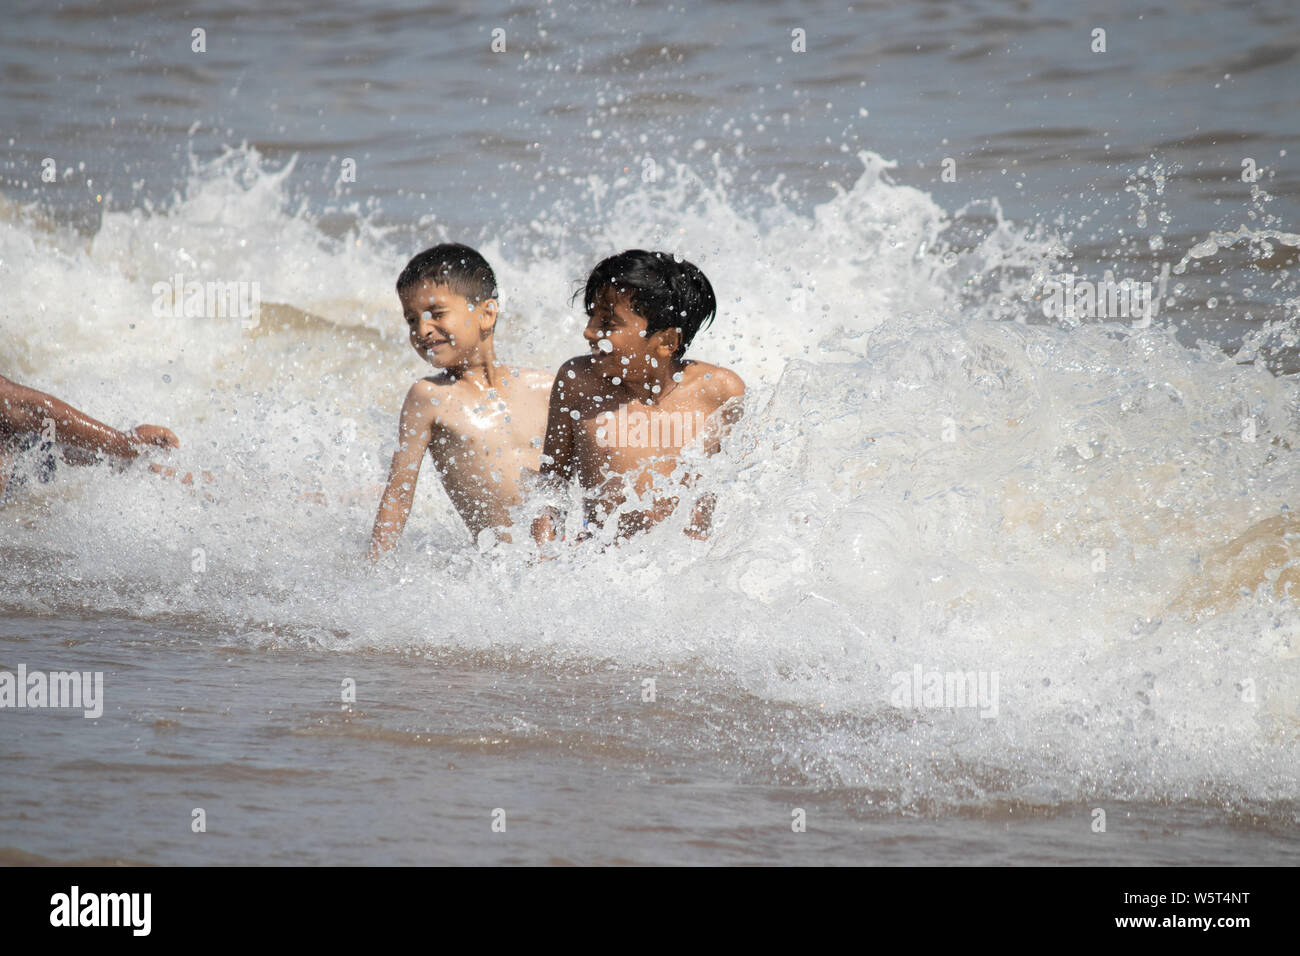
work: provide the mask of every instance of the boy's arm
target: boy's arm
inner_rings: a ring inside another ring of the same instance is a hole
[[[368,557],[374,560],[395,546],[403,531],[408,518],[424,454],[431,442],[434,417],[433,388],[428,382],[419,381],[409,390],[400,415],[398,433],[398,447],[392,458],[388,479],[374,523]]]
[[[743,417],[743,398],[746,386],[737,374],[724,369],[718,384],[723,402],[717,413],[718,428],[710,430],[703,450],[708,457],[720,452],[722,437]],[[706,493],[698,499],[692,511],[686,530],[687,535],[698,540],[705,540],[711,528],[712,515],[716,504],[716,497],[711,493]]]
[[[146,446],[179,447],[178,439],[169,429],[153,425],[139,425],[130,432],[121,432],[90,417],[57,398],[0,377],[0,437],[24,432],[41,433],[47,428],[47,422],[53,423],[55,441],[61,444],[131,460],[136,458]]]
[[[566,385],[572,387],[573,381],[566,376],[572,362],[567,362],[557,373],[550,394],[544,445],[540,468],[540,483],[562,488],[574,479],[574,444],[573,421],[566,396]],[[542,515],[534,519],[531,530],[533,538],[539,545],[556,537],[556,523],[562,518],[557,508],[549,505]]]

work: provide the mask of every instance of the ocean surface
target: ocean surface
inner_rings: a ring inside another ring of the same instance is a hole
[[[189,487],[137,468],[62,468],[51,484],[32,480],[0,503],[0,670],[102,672],[104,711],[0,708],[0,863],[115,861],[156,864],[1300,864],[1300,165],[1300,9],[1293,3],[715,3],[178,4],[139,3],[6,3],[0,58],[0,374],[54,394],[116,427],[163,423],[181,436],[168,464],[213,475]],[[438,240],[478,245],[501,281],[500,357],[549,369],[585,348],[573,293],[599,258],[629,246],[678,251],[710,276],[721,308],[690,354],[734,368],[749,384],[745,418],[702,475],[719,502],[708,542],[686,539],[677,518],[630,542],[537,564],[527,543],[472,543],[427,465],[400,549],[376,568],[363,559],[405,389],[426,371],[408,344],[392,285],[409,256]],[[1106,280],[1157,289],[1150,323],[1108,313],[1047,314],[1054,287]],[[237,282],[260,302],[252,316],[173,309],[175,286]],[[970,674],[993,698],[976,702],[912,692],[947,674]]]

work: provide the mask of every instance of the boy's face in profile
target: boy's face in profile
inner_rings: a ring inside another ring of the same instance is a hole
[[[666,346],[663,331],[647,336],[645,318],[637,313],[627,293],[618,292],[613,286],[607,286],[595,301],[584,335],[590,346],[598,371],[606,379],[619,378],[621,382],[632,383],[644,381],[656,362],[660,365],[671,360],[673,349]]]
[[[426,279],[400,295],[404,317],[408,325],[411,345],[423,359],[440,368],[459,366],[471,362],[486,338],[491,334],[497,315],[497,303],[493,298],[474,305],[447,286]]]

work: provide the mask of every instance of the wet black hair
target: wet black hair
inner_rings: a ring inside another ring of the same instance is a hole
[[[613,287],[616,292],[627,293],[634,311],[647,320],[647,335],[666,329],[677,328],[681,336],[680,345],[674,357],[680,359],[697,333],[711,323],[716,313],[716,300],[711,284],[699,268],[687,261],[675,259],[670,253],[632,249],[604,259],[591,272],[584,290],[584,308],[589,317],[605,288]]]
[[[443,285],[473,304],[498,297],[497,284],[493,270],[481,254],[466,245],[455,243],[443,243],[425,250],[411,259],[398,277],[396,287],[399,297],[422,281],[429,280],[439,285]]]

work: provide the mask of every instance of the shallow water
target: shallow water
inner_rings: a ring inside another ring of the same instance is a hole
[[[584,863],[1135,864],[1295,863],[1300,857],[1289,818],[1261,806],[1220,801],[1129,801],[1106,797],[1107,833],[1093,833],[1091,804],[977,797],[940,813],[923,806],[900,814],[888,792],[846,788],[809,789],[787,750],[792,731],[861,732],[855,722],[787,708],[702,679],[698,672],[655,670],[660,692],[654,705],[640,701],[642,670],[604,661],[565,665],[543,657],[439,651],[339,655],[311,649],[270,649],[214,637],[206,627],[167,626],[114,617],[72,621],[63,616],[4,621],[0,662],[49,659],[62,668],[103,669],[110,701],[102,720],[34,711],[6,714],[6,779],[11,790],[0,813],[7,846],[0,860],[126,861],[190,865],[269,864]],[[358,703],[347,713],[334,701],[343,676],[357,681]],[[205,833],[190,830],[195,807],[205,811]],[[807,832],[791,832],[792,812],[806,814]],[[505,832],[490,829],[497,809],[505,810]]]
[[[775,3],[679,15],[610,5],[597,17],[560,4],[355,14],[351,5],[214,13],[195,23],[166,6],[119,13],[34,7],[0,41],[7,146],[0,152],[0,370],[120,426],[161,421],[182,436],[175,463],[216,476],[198,491],[130,470],[71,470],[0,505],[0,668],[103,670],[105,717],[46,711],[0,711],[0,859],[121,859],[155,863],[328,862],[1288,863],[1300,856],[1300,628],[1295,487],[1297,435],[1297,18],[1285,4],[1223,9],[911,4],[844,8]],[[478,551],[427,470],[401,549],[377,571],[361,562],[403,392],[423,371],[406,342],[391,283],[410,253],[441,238],[478,242],[498,270],[505,308],[499,354],[550,368],[582,347],[571,292],[597,258],[624,246],[671,247],[700,264],[717,288],[721,314],[691,352],[736,369],[750,385],[745,421],[703,479],[720,498],[712,540],[692,543],[671,523],[625,546],[536,566],[524,544]],[[1044,317],[1045,282],[1070,270],[1153,281],[1169,265],[1168,284],[1153,326]],[[998,676],[996,716],[972,707],[898,707],[896,678],[917,668]],[[175,276],[260,286],[258,318],[158,314],[155,287]],[[1089,53],[1088,35],[1108,22],[1109,53]],[[789,52],[791,29],[806,21],[809,54]],[[507,29],[507,53],[485,52],[498,18]],[[208,29],[206,59],[188,51],[192,26]],[[45,155],[58,155],[59,182],[38,182]],[[358,159],[357,182],[337,181],[342,157]],[[1265,171],[1255,184],[1240,181],[1246,155]],[[343,679],[356,680],[357,702],[343,711]],[[193,808],[206,809],[207,833],[190,832]]]

